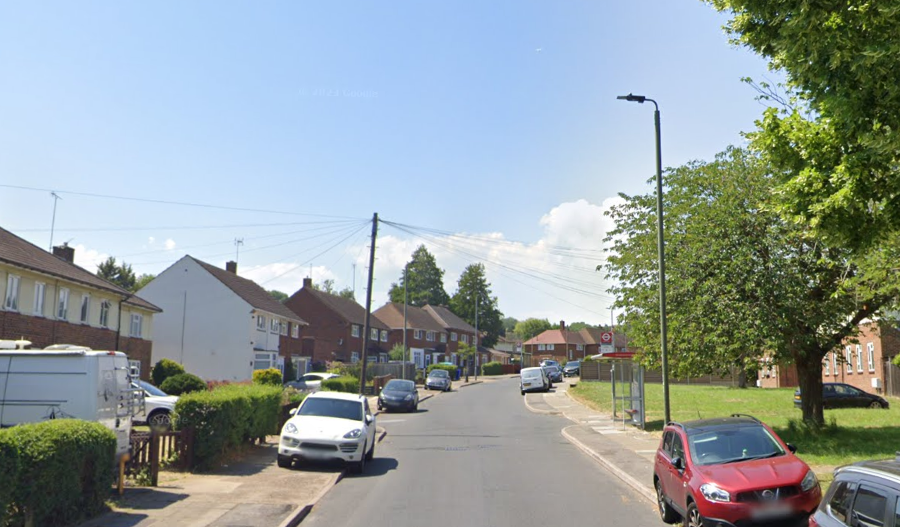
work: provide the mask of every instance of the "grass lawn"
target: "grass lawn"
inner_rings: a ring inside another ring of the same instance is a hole
[[[890,400],[891,408],[887,410],[861,408],[825,410],[825,419],[829,425],[819,431],[812,431],[801,425],[801,411],[793,406],[793,388],[781,389],[740,389],[728,387],[696,385],[670,385],[670,410],[672,420],[681,421],[727,416],[736,413],[749,414],[770,425],[783,440],[797,446],[799,456],[812,466],[821,479],[831,480],[830,472],[834,467],[861,460],[894,458],[900,447],[900,401]],[[569,390],[573,396],[598,410],[610,413],[612,407],[610,382],[584,382]],[[645,387],[647,431],[659,433],[663,426],[663,408],[662,385],[648,383]]]

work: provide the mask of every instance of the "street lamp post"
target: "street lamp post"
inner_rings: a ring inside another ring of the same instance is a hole
[[[478,331],[478,315],[479,301],[480,295],[476,294],[475,305],[475,334],[474,338],[475,354],[475,360],[474,364],[475,366],[474,377],[477,382],[478,368],[478,342],[479,338]]]
[[[666,306],[665,271],[664,238],[662,188],[661,138],[660,129],[660,114],[658,105],[655,100],[639,95],[630,94],[623,96],[618,96],[617,99],[632,102],[644,103],[648,101],[653,103],[655,108],[654,115],[656,142],[657,223],[658,231],[658,254],[660,311],[661,353],[663,390],[664,400],[664,423],[670,422],[670,409],[668,371]]]

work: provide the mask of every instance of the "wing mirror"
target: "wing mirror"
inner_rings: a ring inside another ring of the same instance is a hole
[[[797,448],[795,445],[788,443],[786,444],[791,453],[792,453],[796,454],[797,450]]]
[[[678,456],[672,458],[671,463],[677,470],[684,470],[684,461],[682,457]]]
[[[371,415],[366,415],[365,418],[365,420],[367,424],[371,424],[374,420],[374,417]]]
[[[292,408],[289,410],[289,414],[292,416],[293,416],[297,413],[298,409],[299,408]]]

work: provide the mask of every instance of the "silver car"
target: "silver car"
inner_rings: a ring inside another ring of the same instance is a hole
[[[425,383],[425,390],[435,389],[443,391],[450,391],[452,386],[449,374],[446,370],[440,369],[433,369],[427,376]]]

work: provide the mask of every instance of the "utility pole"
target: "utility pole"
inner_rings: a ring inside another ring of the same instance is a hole
[[[364,333],[362,355],[362,362],[360,380],[359,393],[363,395],[366,381],[367,359],[367,354],[371,332],[370,328],[371,302],[373,283],[374,266],[378,220],[377,211],[373,216],[372,225],[371,241],[368,276],[368,286],[366,294],[366,311],[364,327]]]
[[[353,287],[352,285],[354,298],[355,300],[356,290],[356,263],[353,263],[352,266],[353,272],[352,281]]]
[[[244,242],[243,238],[235,238],[234,243],[236,247],[236,254],[235,263],[237,264],[239,260],[239,249],[244,243]]]
[[[477,382],[478,358],[478,346],[479,342],[478,325],[478,316],[479,300],[480,296],[476,292],[475,305],[475,358],[474,362],[475,366],[474,378]]]
[[[63,199],[59,195],[52,191],[51,190],[51,195],[54,199],[53,212],[52,217],[50,239],[50,247],[49,249],[52,253],[53,245],[53,241],[55,225],[55,217],[57,204],[58,200]]]
[[[403,332],[403,350],[404,350],[402,359],[403,361],[403,377],[405,380],[406,372],[406,361],[408,352],[407,347],[407,313],[408,297],[407,293],[408,273],[408,264],[407,262],[404,272],[404,309],[403,313],[404,317]]]

